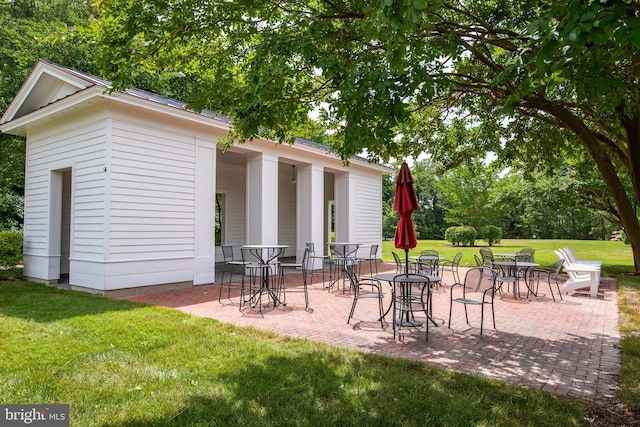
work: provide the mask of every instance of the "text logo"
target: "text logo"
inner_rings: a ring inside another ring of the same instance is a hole
[[[41,405],[29,405],[18,404],[14,405],[0,405],[0,425],[9,427],[16,426],[69,427],[69,405],[65,404]]]

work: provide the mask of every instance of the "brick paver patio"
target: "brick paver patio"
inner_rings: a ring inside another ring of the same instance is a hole
[[[310,339],[352,348],[361,351],[417,360],[437,367],[475,374],[506,381],[525,387],[547,390],[554,393],[597,401],[614,397],[620,369],[618,318],[615,279],[603,278],[598,298],[589,298],[587,291],[565,295],[563,302],[553,302],[547,290],[541,286],[539,296],[519,300],[503,297],[496,300],[496,331],[491,326],[490,316],[485,319],[484,335],[480,336],[478,328],[471,328],[465,323],[462,306],[454,306],[451,330],[446,325],[449,314],[449,285],[452,277],[445,275],[443,286],[434,292],[433,314],[440,326],[430,328],[429,341],[425,341],[424,328],[403,328],[401,339],[394,339],[391,324],[381,328],[376,319],[375,301],[361,301],[349,326],[346,322],[352,301],[351,296],[340,291],[327,292],[318,279],[309,289],[310,307],[306,312],[302,293],[287,294],[287,306],[263,309],[263,315],[251,311],[239,312],[238,297],[218,301],[218,284],[190,287],[192,288],[128,297],[132,300],[171,307],[194,315],[208,317],[233,324],[272,331],[292,337]],[[470,306],[470,322],[476,327],[479,323],[479,309]],[[296,276],[287,276],[288,281],[296,280]]]

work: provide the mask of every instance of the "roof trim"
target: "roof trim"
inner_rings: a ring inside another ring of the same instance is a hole
[[[228,131],[233,120],[209,110],[198,112],[188,109],[186,103],[143,90],[134,88],[120,92],[106,93],[111,87],[111,83],[96,76],[43,60],[39,60],[11,103],[0,121],[0,131],[8,133],[12,130],[25,137],[27,125],[80,104],[88,102],[95,97],[145,108],[186,120],[195,121],[207,126],[211,126]],[[296,148],[311,152],[322,153],[339,158],[330,146],[301,138],[296,138],[293,144]],[[40,82],[41,88],[51,82],[42,81],[47,75],[58,80],[65,86],[64,90],[54,91],[44,95],[42,90],[34,94],[30,104],[28,99]],[[379,163],[372,163],[360,156],[353,156],[350,161],[378,170],[383,173],[391,173],[395,170]],[[22,110],[25,105],[32,111]],[[38,99],[45,95],[44,102]]]
[[[0,125],[15,119],[24,106],[28,106],[30,101],[33,103],[35,100],[30,100],[31,96],[44,78],[48,76],[60,81],[60,85],[67,85],[67,91],[81,91],[92,85],[91,82],[53,64],[43,60],[39,60],[33,68],[27,79],[23,84],[0,120]],[[28,107],[33,110],[23,114],[27,114],[38,108],[40,108],[55,102],[63,97],[55,98],[59,95],[50,91],[45,98],[38,103],[36,108]]]

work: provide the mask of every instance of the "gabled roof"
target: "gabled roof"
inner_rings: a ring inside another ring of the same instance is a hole
[[[23,121],[18,119],[47,107],[54,105],[74,95],[91,89],[85,97],[100,96],[110,96],[104,93],[111,88],[111,82],[90,74],[82,72],[43,60],[39,60],[27,79],[23,84],[0,120],[0,130],[5,131],[23,127],[29,120],[25,117]],[[209,110],[204,110],[198,113],[188,109],[186,103],[140,89],[132,88],[117,93],[123,93],[131,97],[158,105],[180,110],[184,113],[214,120],[220,126],[228,128],[232,119]],[[296,138],[295,142],[312,150],[319,150],[325,152],[332,152],[332,147],[301,138]],[[370,164],[364,157],[354,156],[353,160],[366,163],[381,169],[385,173],[390,173],[394,170],[383,165]],[[4,126],[12,121],[16,121],[14,126]]]
[[[96,76],[69,68],[43,60],[39,60],[0,121],[0,125],[16,119],[90,87],[96,87],[106,90],[111,89],[111,82]],[[143,99],[180,109],[187,109],[186,103],[143,90],[134,88],[125,89],[124,93]],[[231,119],[208,110],[203,110],[200,114],[211,118],[215,118],[229,123]]]
[[[14,98],[0,121],[0,123],[5,123],[25,115],[84,89],[92,85],[92,83],[73,73],[60,70],[53,64],[43,61],[39,61],[34,68]]]

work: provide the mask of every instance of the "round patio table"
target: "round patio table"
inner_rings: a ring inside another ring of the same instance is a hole
[[[423,284],[427,283],[425,279],[419,275],[398,273],[383,273],[374,276],[374,279],[388,282],[392,287],[397,283],[401,284],[400,290],[401,300],[409,300],[411,293],[411,286],[415,284]],[[422,325],[422,322],[410,318],[409,311],[407,311],[405,317],[398,319],[398,323],[402,326],[409,326],[418,327]],[[430,275],[426,278],[428,278],[430,285],[441,281],[440,276]],[[393,298],[392,298],[388,307],[384,314],[385,318],[393,306]],[[434,325],[438,326],[429,313],[428,318]],[[404,276],[408,276],[405,280],[400,277],[404,275]],[[431,289],[429,289],[429,294],[431,293]]]
[[[517,299],[519,292],[519,286],[518,273],[522,270],[526,270],[526,271],[523,277],[524,281],[529,293],[530,293],[534,296],[537,296],[535,292],[530,287],[527,279],[529,270],[539,266],[539,263],[527,262],[519,262],[513,261],[501,260],[499,261],[494,261],[492,266],[505,267],[512,270],[512,273],[516,279],[514,282],[513,298]]]
[[[256,305],[261,305],[261,296],[266,293],[269,298],[273,301],[275,307],[280,304],[285,305],[280,300],[277,294],[277,290],[270,284],[271,273],[276,271],[279,263],[279,258],[284,254],[284,250],[289,247],[286,245],[270,245],[261,244],[257,245],[244,245],[240,249],[248,252],[253,259],[246,260],[249,264],[245,264],[245,268],[253,268],[259,271],[260,277],[260,287],[255,294],[251,296],[251,300],[257,301]],[[262,312],[262,307],[260,306],[260,312]]]
[[[332,253],[332,260],[334,268],[332,268],[330,283],[327,288],[329,292],[330,292],[334,285],[342,279],[343,293],[345,290],[346,275],[344,270],[348,265],[352,265],[356,263],[356,255],[360,245],[359,243],[349,242],[328,242],[327,245],[329,246]]]

